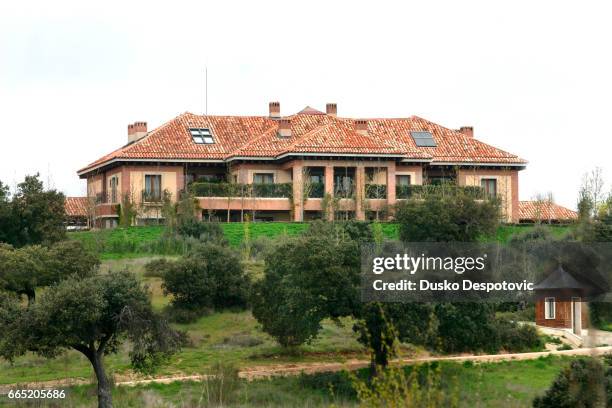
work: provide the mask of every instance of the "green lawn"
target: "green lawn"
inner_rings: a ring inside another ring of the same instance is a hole
[[[74,232],[69,234],[70,238],[80,240],[88,247],[100,253],[103,259],[111,259],[134,258],[159,254],[181,254],[180,248],[158,249],[158,247],[147,247],[147,244],[153,243],[162,237],[164,230],[164,226],[149,226],[147,227],[134,227],[92,231]],[[274,222],[262,222],[260,223],[224,223],[220,224],[230,245],[237,247],[243,242],[247,228],[251,240],[264,236],[272,238],[276,237],[297,235],[308,228],[308,223]],[[499,242],[505,242],[513,235],[533,228],[533,226],[507,225],[499,228],[494,239]],[[389,239],[399,239],[399,224],[393,223],[381,223],[384,235]],[[549,226],[554,235],[560,236],[567,233],[571,227],[567,226]]]
[[[352,329],[352,321],[344,319],[340,327],[331,321],[325,321],[319,337],[313,342],[298,349],[296,353],[288,354],[283,351],[272,338],[261,331],[257,322],[248,311],[215,313],[201,318],[191,324],[176,325],[179,329],[187,330],[191,344],[173,357],[169,363],[158,370],[157,375],[186,374],[204,373],[211,365],[218,362],[231,363],[239,367],[259,366],[303,362],[332,361],[345,361],[349,358],[367,359],[368,355],[357,341]],[[40,381],[68,378],[92,378],[91,366],[79,352],[69,350],[61,357],[49,360],[30,354],[16,359],[12,365],[4,360],[0,360],[0,384]],[[106,364],[110,372],[121,375],[130,374],[127,350],[123,349],[116,355],[107,356]],[[157,307],[161,307],[163,303],[156,303]]]
[[[456,395],[460,407],[528,407],[535,396],[541,394],[547,389],[562,367],[569,363],[570,358],[556,357],[551,356],[534,360],[479,364],[444,363],[438,365],[442,384]],[[230,386],[223,387],[226,393],[224,407],[328,407],[333,404],[338,407],[357,407],[358,403],[351,389],[350,382],[343,373],[329,373],[323,374],[307,375],[251,381],[238,380],[230,393]],[[113,390],[114,406],[129,407],[152,406],[187,406],[191,407],[220,406],[216,404],[209,404],[210,394],[216,394],[208,391],[219,386],[213,382],[178,382],[170,384],[152,384],[133,387],[118,387]],[[66,407],[95,406],[95,390],[93,386],[77,386],[69,389],[67,393],[68,397],[61,405]]]

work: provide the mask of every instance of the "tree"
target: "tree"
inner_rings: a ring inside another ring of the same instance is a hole
[[[11,203],[10,199],[9,188],[0,181],[0,242],[11,242],[11,238],[15,231],[14,218],[12,215]]]
[[[126,271],[92,276],[82,279],[66,279],[42,294],[38,302],[29,308],[20,308],[15,297],[2,296],[0,307],[0,355],[9,360],[30,351],[45,357],[54,358],[69,348],[77,350],[89,360],[96,376],[98,385],[98,406],[102,408],[112,407],[111,387],[104,365],[104,355],[117,352],[122,343],[126,342],[131,345],[130,354],[132,365],[136,370],[147,372],[152,370],[180,347],[182,337],[153,313],[148,293],[131,273]]]
[[[359,319],[352,329],[359,334],[358,341],[369,349],[372,353],[371,370],[371,375],[377,375],[379,368],[385,369],[392,358],[396,356],[396,341],[425,345],[430,345],[435,343],[437,328],[437,322],[432,305],[423,303],[385,303],[372,302],[364,304],[361,308],[356,310],[355,317]]]
[[[533,402],[533,408],[565,408],[578,407],[591,408],[611,406],[612,402],[612,368],[608,357],[604,359],[606,367],[596,358],[581,358],[571,362],[567,367],[563,369],[543,396],[536,397]]]
[[[236,251],[229,247],[212,242],[205,242],[195,248],[182,259],[172,262],[168,262],[165,267],[162,286],[165,293],[173,296],[172,305],[179,308],[196,311],[206,308],[213,308],[245,307],[248,291],[248,280],[244,272],[240,258]]]
[[[119,225],[124,228],[132,226],[134,223],[135,219],[138,214],[138,210],[136,205],[133,199],[133,194],[127,192],[121,196],[121,203],[119,207]]]
[[[320,323],[326,317],[336,318],[351,315],[359,304],[359,249],[357,243],[347,238],[346,234],[329,234],[325,232],[317,233],[313,230],[303,236],[292,239],[278,246],[266,259],[266,269],[264,278],[254,284],[252,300],[253,314],[262,326],[264,331],[271,335],[284,347],[298,346],[315,338],[321,328]],[[325,228],[318,224],[315,228]]]
[[[471,351],[484,351],[493,353],[499,351],[501,345],[496,326],[494,305],[490,304],[465,302],[467,303],[441,303],[435,305],[435,315],[438,323],[437,334],[437,348],[444,351],[453,353]]]
[[[52,285],[70,276],[85,277],[94,273],[99,263],[99,259],[89,251],[85,249],[79,241],[61,241],[48,248],[36,245],[14,249],[11,245],[0,244],[0,288],[13,292],[18,295],[26,295],[30,304],[35,301],[37,288]]]
[[[36,288],[40,286],[44,286],[48,280],[45,274],[44,261],[47,257],[47,250],[39,246],[30,246],[18,249],[15,249],[9,245],[4,244],[0,244],[0,288],[14,293],[19,296],[26,295],[29,304],[33,304],[36,296]]]
[[[39,173],[34,176],[26,176],[24,181],[17,186],[17,190],[12,199],[11,207],[15,228],[14,232],[7,242],[18,247],[30,244],[49,244],[62,240],[65,236],[65,198],[63,194],[54,190],[44,190],[42,181],[39,180]]]
[[[465,194],[448,195],[444,196],[433,194],[429,194],[422,200],[411,199],[399,205],[396,214],[396,218],[400,223],[400,239],[405,242],[473,242],[484,236],[494,235],[500,220],[499,203],[496,199],[479,202]]]

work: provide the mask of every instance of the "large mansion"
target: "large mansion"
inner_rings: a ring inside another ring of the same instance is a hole
[[[185,192],[191,192],[198,201],[202,217],[227,221],[241,221],[247,214],[254,220],[281,221],[300,221],[323,217],[329,219],[336,217],[362,219],[392,217],[394,204],[429,189],[441,188],[497,197],[501,200],[504,217],[507,222],[519,222],[518,172],[525,168],[527,162],[517,156],[476,139],[472,127],[449,129],[419,117],[358,119],[338,117],[336,104],[327,104],[325,113],[308,107],[295,114],[282,116],[279,102],[270,102],[267,116],[218,116],[184,113],[149,132],[146,122],[136,122],[128,126],[127,144],[77,171],[80,177],[87,180],[88,201],[94,226],[104,228],[116,226],[122,203],[129,199],[137,210],[136,225],[160,222],[162,201],[175,200]]]

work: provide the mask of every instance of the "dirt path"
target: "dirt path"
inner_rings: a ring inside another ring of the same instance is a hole
[[[478,363],[514,360],[530,360],[550,355],[565,356],[592,356],[601,355],[612,352],[612,346],[587,348],[558,351],[548,351],[510,354],[445,356],[441,357],[407,358],[392,361],[392,365],[403,365],[416,364],[437,361],[452,361],[456,362],[471,361]],[[249,380],[279,376],[299,375],[301,373],[335,372],[345,370],[355,370],[369,366],[369,361],[361,360],[350,360],[342,363],[324,363],[290,364],[254,367],[246,368],[239,372],[240,377]],[[70,378],[68,379],[20,384],[0,385],[0,395],[5,394],[10,390],[23,389],[61,388],[76,385],[88,384],[92,381],[82,378]],[[166,384],[179,381],[204,381],[208,375],[178,375],[180,376],[160,377],[146,379],[116,380],[115,384],[119,386],[134,386],[155,383]]]

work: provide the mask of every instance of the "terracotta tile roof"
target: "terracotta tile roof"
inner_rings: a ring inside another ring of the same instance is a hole
[[[479,141],[458,131],[446,128],[416,116],[396,119],[367,119],[368,132],[364,135],[356,131],[353,119],[341,118],[326,114],[307,106],[297,114],[287,117],[291,122],[291,137],[286,138],[278,137],[278,121],[265,116],[207,116],[184,113],[149,133],[140,140],[126,145],[102,157],[79,171],[83,174],[112,160],[205,160],[222,161],[238,157],[264,157],[277,158],[286,154],[297,153],[396,155],[408,159],[447,163],[493,163],[523,165],[527,163],[517,156]],[[431,132],[438,147],[426,148],[416,146],[409,132],[418,130]],[[209,128],[215,140],[214,144],[195,144],[188,130],[194,127]]]
[[[309,106],[307,106],[299,112],[296,114],[306,114],[325,115],[325,112],[323,112]]]
[[[65,202],[65,210],[67,216],[78,217],[87,217],[88,212],[87,211],[88,197],[66,197]]]
[[[578,219],[578,214],[574,211],[554,203],[547,201],[519,201],[519,220],[526,221],[568,221]]]

